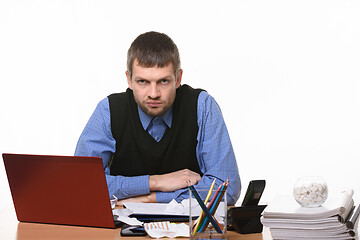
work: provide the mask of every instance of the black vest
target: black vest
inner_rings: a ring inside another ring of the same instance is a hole
[[[173,115],[171,128],[167,128],[161,140],[157,142],[153,138],[143,127],[140,120],[138,112],[138,108],[134,98],[132,90],[127,89],[126,92],[114,94],[108,96],[110,108],[111,124],[112,135],[116,141],[116,152],[112,155],[110,163],[110,175],[133,176],[163,174],[187,168],[202,175],[197,161],[196,152],[198,128],[197,119],[197,104],[199,93],[203,90],[199,89],[194,89],[187,85],[182,85],[176,91],[176,95],[173,107]]]

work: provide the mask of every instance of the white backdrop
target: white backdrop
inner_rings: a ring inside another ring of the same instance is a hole
[[[311,0],[293,1],[289,0],[177,1],[68,1],[26,0],[10,1],[0,0],[0,102],[1,106],[0,129],[0,152],[69,155],[73,154],[79,135],[98,102],[110,93],[123,91],[127,87],[125,75],[127,49],[136,36],[146,31],[154,30],[167,33],[179,47],[184,72],[183,83],[206,89],[219,103],[226,121],[235,152],[243,185],[242,198],[248,183],[252,179],[267,179],[267,185],[262,201],[270,201],[277,194],[291,194],[293,185],[297,177],[307,175],[321,175],[328,181],[330,193],[349,187],[355,189],[355,200],[359,201],[360,118],[360,2],[355,0]],[[0,208],[11,202],[4,166],[0,163]]]

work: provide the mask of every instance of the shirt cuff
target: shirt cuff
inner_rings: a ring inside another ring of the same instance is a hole
[[[176,198],[177,194],[174,192],[156,192],[156,202],[161,203],[169,203],[171,200]]]
[[[168,203],[174,199],[178,202],[180,202],[184,199],[189,197],[188,191],[190,191],[186,188],[184,189],[180,189],[176,191],[170,192],[156,192],[156,201],[159,203]]]

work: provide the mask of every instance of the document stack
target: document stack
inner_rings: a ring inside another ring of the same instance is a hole
[[[352,239],[358,239],[357,235],[359,208],[355,209],[353,197],[353,190],[346,190],[334,196],[330,196],[322,206],[311,208],[301,207],[292,196],[279,196],[274,199],[262,213],[261,221],[264,226],[269,228],[273,239],[301,240],[308,239],[317,240],[322,239],[326,240],[333,239],[341,239],[345,240]]]

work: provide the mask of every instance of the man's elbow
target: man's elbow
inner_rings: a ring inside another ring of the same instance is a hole
[[[240,197],[241,187],[241,182],[240,182],[234,186],[231,187],[231,191],[229,191],[230,189],[227,191],[227,204],[230,205],[235,205],[235,204],[239,198]]]

